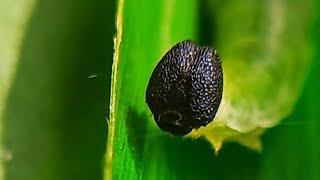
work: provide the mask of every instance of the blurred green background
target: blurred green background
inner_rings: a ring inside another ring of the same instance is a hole
[[[5,179],[12,180],[28,179],[32,180],[83,179],[103,179],[104,158],[107,136],[107,126],[106,119],[109,109],[110,82],[113,53],[113,38],[115,34],[115,20],[116,2],[111,0],[72,1],[68,0],[37,0],[25,30],[14,80],[5,103],[5,108],[1,123],[3,131],[0,136],[3,140],[2,148],[12,157],[7,159],[3,158]],[[320,76],[319,63],[320,6],[319,1],[314,2],[315,13],[313,17],[314,23],[310,24],[310,37],[314,53],[311,68],[304,87],[303,92],[292,114],[281,122],[281,124],[267,131],[263,136],[264,151],[259,154],[234,143],[227,143],[216,158],[209,143],[201,139],[196,141],[165,137],[166,146],[174,150],[163,160],[172,171],[169,175],[174,179],[297,179],[320,180],[320,146],[317,142],[320,135],[320,112],[318,108],[320,104],[319,98],[320,86],[318,80]],[[206,7],[203,1],[199,1],[198,17],[199,21],[198,34],[198,40],[203,44],[213,44],[215,37],[214,27],[210,18],[212,11]],[[97,77],[88,78],[92,75],[98,75]]]
[[[5,179],[18,180],[26,179],[31,180],[86,179],[102,179],[102,169],[107,133],[106,119],[108,112],[113,45],[115,6],[115,2],[96,0],[89,1],[83,0],[76,1],[62,0],[39,0],[35,2],[31,17],[26,27],[16,71],[15,78],[7,99],[3,120],[3,148],[12,156],[11,160],[5,161]],[[95,78],[87,78],[92,75],[100,75]]]

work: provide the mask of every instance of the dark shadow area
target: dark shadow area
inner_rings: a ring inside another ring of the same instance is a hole
[[[5,162],[5,179],[9,180],[24,179],[40,180],[75,179],[102,179],[103,169],[103,164],[107,135],[107,126],[106,119],[109,108],[109,95],[113,48],[115,2],[111,1],[94,0],[90,1],[82,0],[78,1],[60,0],[55,1],[47,0],[38,0],[24,36],[15,78],[6,105],[4,116],[4,146],[12,155],[12,160]],[[89,78],[90,75],[99,75],[94,78]]]
[[[260,168],[257,166],[248,166],[248,164],[256,164],[260,158],[258,154],[238,145],[233,143],[225,144],[224,148],[220,152],[218,156],[215,156],[214,151],[209,143],[203,139],[192,140],[190,139],[185,139],[171,138],[169,137],[163,141],[165,141],[164,146],[163,146],[165,150],[167,155],[166,159],[168,167],[177,177],[177,179],[225,179],[227,180],[238,179],[238,177],[244,177],[249,175],[255,179],[254,177],[257,177],[257,170]],[[174,164],[171,162],[180,162]]]
[[[132,107],[130,107],[127,112],[129,119],[126,119],[126,127],[128,134],[128,143],[129,143],[133,153],[134,153],[136,161],[135,162],[136,169],[142,169],[144,150],[146,141],[147,127],[148,121],[147,123],[148,118],[145,114],[139,113]]]
[[[214,13],[214,9],[213,8],[207,0],[199,0],[198,3],[199,10],[198,19],[199,24],[198,31],[199,43],[202,45],[215,45],[216,39],[214,35],[217,35],[216,30],[215,26],[216,26],[214,17],[212,15],[212,10]]]

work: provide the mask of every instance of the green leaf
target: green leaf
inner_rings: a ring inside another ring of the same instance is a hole
[[[153,135],[157,136],[161,134],[152,119],[151,114],[145,103],[145,92],[148,81],[152,71],[156,64],[162,57],[166,51],[179,41],[196,38],[197,18],[197,2],[191,0],[187,1],[183,0],[151,1],[146,0],[136,1],[128,1],[120,0],[118,3],[117,26],[117,34],[115,40],[115,51],[113,68],[109,128],[106,160],[105,179],[137,179],[143,176],[149,177],[158,175],[164,179],[169,169],[157,166],[156,161],[160,163],[161,159],[167,153],[155,150],[161,146],[161,141],[157,142],[156,147],[150,143],[157,138],[152,138]],[[159,168],[164,168],[160,173]],[[149,155],[147,152],[153,152]]]
[[[20,51],[23,35],[25,31],[27,23],[30,17],[33,7],[35,0],[1,0],[0,5],[0,66],[0,179],[4,179],[4,171],[3,162],[10,159],[11,155],[9,151],[3,146],[3,125],[4,111],[6,107],[6,102],[10,89],[14,79],[15,73],[17,67],[17,63],[20,55]]]

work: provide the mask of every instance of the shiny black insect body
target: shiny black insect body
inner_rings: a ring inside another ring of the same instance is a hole
[[[189,40],[177,44],[169,50],[157,65],[150,78],[146,93],[146,102],[153,114],[156,122],[161,129],[174,135],[186,135],[193,129],[197,129],[201,126],[205,126],[213,120],[217,112],[222,98],[223,86],[223,74],[220,59],[215,50],[205,46],[199,46]]]

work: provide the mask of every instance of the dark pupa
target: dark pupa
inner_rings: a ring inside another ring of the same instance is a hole
[[[191,41],[187,40],[177,44],[169,50],[156,66],[150,78],[146,93],[146,101],[152,113],[157,124],[161,129],[174,135],[186,135],[193,129],[197,129],[210,123],[214,118],[221,102],[223,89],[223,75],[221,61],[215,50],[206,46],[199,46]]]

